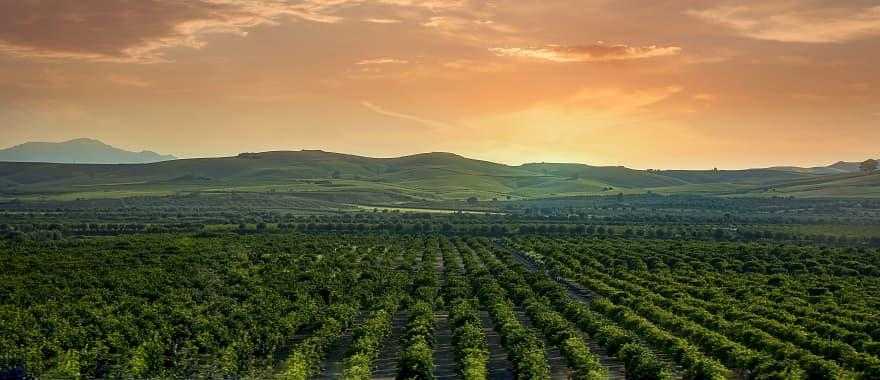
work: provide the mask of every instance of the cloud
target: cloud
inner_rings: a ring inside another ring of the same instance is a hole
[[[584,110],[590,110],[590,113],[622,114],[633,113],[654,105],[668,99],[684,90],[681,86],[674,85],[665,87],[638,89],[624,89],[615,87],[597,88],[584,88],[570,96],[562,105],[570,108]]]
[[[596,62],[639,59],[677,55],[681,52],[681,48],[673,46],[667,47],[654,46],[636,47],[619,44],[615,45],[609,45],[598,43],[593,45],[575,46],[548,45],[541,47],[498,47],[488,49],[493,53],[499,56],[524,58],[549,61],[560,63],[587,62]]]
[[[722,6],[699,10],[687,10],[687,14],[709,23],[723,26],[743,36],[755,39],[785,42],[816,43],[840,43],[880,35],[880,6],[866,7],[846,7],[836,2],[826,8],[816,7],[801,1],[780,3],[762,3],[755,5]]]
[[[374,59],[370,59],[362,60],[356,63],[356,65],[377,65],[398,64],[407,64],[410,62],[406,60],[397,59],[393,58],[378,58]]]
[[[467,4],[467,0],[373,0],[378,3],[388,5],[422,8],[435,12],[465,8]]]
[[[446,69],[474,72],[477,73],[495,73],[512,70],[513,65],[495,62],[489,62],[477,61],[466,59],[460,59],[442,63],[441,66]]]
[[[108,77],[109,81],[117,85],[130,87],[145,88],[150,87],[153,85],[151,82],[135,77],[125,75],[113,74]]]
[[[430,18],[427,22],[423,23],[423,26],[449,32],[456,32],[470,30],[477,28],[498,32],[509,33],[515,32],[517,30],[511,26],[490,20],[450,16],[435,16]]]
[[[360,103],[368,109],[380,115],[411,121],[430,127],[437,128],[453,128],[450,124],[439,121],[427,119],[412,115],[387,110],[367,101],[364,101]]]
[[[130,1],[108,0],[67,0],[37,1],[23,0],[19,1],[0,1],[0,54],[29,58],[56,59],[73,59],[96,62],[149,63],[167,62],[166,49],[174,47],[201,48],[206,45],[206,36],[216,34],[247,36],[249,30],[259,26],[280,24],[285,21],[299,21],[331,24],[346,21],[346,10],[361,7],[355,19],[376,24],[399,24],[402,20],[387,15],[414,17],[424,20],[430,17],[440,18],[426,23],[440,27],[448,23],[437,13],[446,12],[469,13],[470,2],[463,0],[189,0],[146,0]],[[470,20],[455,16],[452,22],[490,29],[505,29],[489,21]]]
[[[717,96],[713,94],[703,93],[699,93],[692,96],[692,99],[696,101],[707,102],[711,102],[717,100]]]
[[[383,24],[395,24],[400,23],[403,21],[395,19],[377,18],[367,18],[369,19],[364,19],[363,21],[368,23]]]
[[[432,16],[421,25],[438,33],[451,38],[483,44],[488,40],[496,40],[499,38],[506,38],[519,32],[514,26],[479,17],[472,15],[466,17],[458,16]]]
[[[246,36],[249,29],[263,25],[274,25],[286,19],[323,23],[337,23],[343,19],[333,14],[337,8],[345,6],[348,0],[310,0],[294,3],[271,0],[196,0],[192,1],[158,0],[119,1],[115,0],[56,0],[52,1],[0,1],[0,53],[29,58],[70,59],[103,62],[153,63],[168,61],[162,50],[171,47],[201,48],[206,44],[204,36],[215,34],[227,34]]]

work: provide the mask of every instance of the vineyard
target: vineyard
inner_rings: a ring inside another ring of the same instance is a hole
[[[0,258],[0,366],[3,378],[251,378],[442,379],[880,379],[880,254],[866,249],[694,241],[644,240],[527,235],[501,238],[430,235],[314,235],[284,234],[201,236],[177,234],[95,238],[52,242],[3,243]]]

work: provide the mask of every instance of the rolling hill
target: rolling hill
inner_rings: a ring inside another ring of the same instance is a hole
[[[124,163],[147,163],[172,160],[177,158],[170,155],[161,155],[152,151],[132,152],[116,148],[97,140],[83,138],[58,143],[46,142],[29,142],[5,149],[0,150],[0,161],[17,162],[77,163],[113,164]]]
[[[840,161],[827,166],[809,167],[806,168],[802,167],[784,166],[771,168],[772,169],[823,175],[861,173],[860,162],[850,162]]]
[[[375,158],[312,150],[239,154],[233,157],[185,159],[142,164],[81,164],[0,162],[0,193],[7,197],[46,199],[112,198],[189,193],[278,192],[299,197],[339,203],[392,204],[414,201],[462,200],[471,197],[500,200],[585,195],[609,195],[621,193],[699,194],[721,196],[822,196],[871,197],[878,196],[876,175],[846,174],[826,175],[803,171],[776,169],[720,170],[683,170],[645,171],[616,166],[602,167],[579,164],[538,163],[513,166],[472,159],[449,153],[429,153],[393,158]]]

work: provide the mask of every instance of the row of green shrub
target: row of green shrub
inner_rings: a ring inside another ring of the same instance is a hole
[[[385,339],[391,333],[393,317],[399,306],[402,294],[395,290],[390,290],[390,294],[379,303],[364,322],[355,329],[352,342],[343,364],[343,375],[345,379],[365,380],[371,378],[373,363],[378,356]]]
[[[444,239],[443,248],[445,278],[443,290],[444,298],[449,309],[449,318],[453,334],[453,340],[459,373],[464,380],[485,380],[488,376],[487,366],[489,358],[489,351],[485,334],[480,316],[479,303],[473,296],[470,285],[465,276],[460,262],[461,258],[454,246]]]
[[[413,282],[412,303],[408,306],[410,315],[408,320],[404,337],[404,347],[400,360],[397,378],[403,380],[434,380],[434,362],[433,357],[435,324],[434,315],[434,307],[438,297],[439,281],[436,265],[439,254],[439,244],[436,237],[428,240],[422,258],[420,267]]]
[[[543,343],[536,335],[535,332],[523,326],[518,319],[513,304],[507,297],[504,291],[487,270],[481,266],[475,257],[474,253],[467,244],[458,240],[457,243],[473,286],[482,303],[487,309],[501,338],[510,360],[513,363],[517,378],[538,380],[550,378],[550,371]]]
[[[742,322],[731,323],[723,318],[724,314],[710,314],[704,309],[688,305],[687,301],[692,298],[682,294],[674,301],[619,278],[615,278],[583,264],[577,274],[563,268],[561,275],[574,279],[594,292],[608,298],[605,302],[594,302],[595,307],[604,308],[603,314],[616,316],[618,321],[624,321],[631,326],[646,325],[642,317],[657,325],[699,343],[705,352],[715,355],[730,365],[768,376],[803,372],[805,376],[812,378],[842,378],[853,377],[835,363],[813,354],[797,345],[781,340],[777,337],[751,325],[763,319],[756,316]],[[781,335],[785,329],[776,325],[776,334]],[[562,255],[557,251],[553,251],[554,258]],[[612,299],[617,305],[611,304]]]
[[[522,269],[511,263],[503,263],[478,242],[472,240],[473,247],[487,268],[498,277],[500,283],[506,284],[506,288],[513,300],[523,307],[531,320],[543,333],[548,342],[558,348],[568,364],[573,379],[588,380],[604,379],[608,378],[608,372],[601,364],[597,356],[592,353],[576,327],[549,306],[544,299],[540,299],[530,287],[523,276],[523,272],[514,269]]]

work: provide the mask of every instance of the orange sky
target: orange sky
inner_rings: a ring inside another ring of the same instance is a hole
[[[737,1],[620,1],[558,0],[526,1],[412,0],[200,0],[110,0],[0,1],[0,147],[33,140],[54,141],[89,136],[129,150],[149,149],[185,157],[235,154],[242,151],[310,148],[377,156],[392,156],[429,151],[447,151],[500,162],[562,161],[650,168],[734,168],[788,164],[815,165],[880,156],[880,3],[869,1],[753,0]]]

